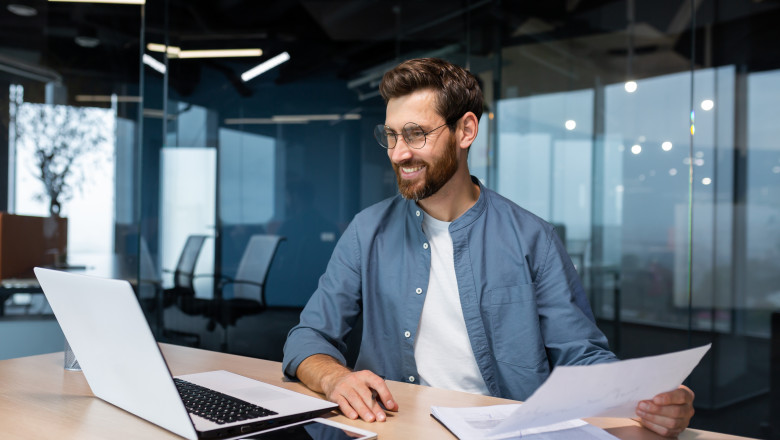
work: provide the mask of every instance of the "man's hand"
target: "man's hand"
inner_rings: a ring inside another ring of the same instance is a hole
[[[694,394],[688,387],[681,385],[678,389],[669,392],[658,394],[651,400],[640,401],[636,409],[636,413],[640,418],[639,422],[645,427],[661,435],[669,437],[675,437],[687,427],[694,413],[693,404]]]
[[[344,415],[351,419],[362,418],[365,422],[386,421],[386,415],[379,403],[380,400],[388,410],[397,411],[397,404],[392,400],[392,396],[383,379],[372,372],[367,370],[356,372],[350,372],[329,377],[323,384],[323,391],[327,399],[338,404]]]
[[[308,357],[300,364],[296,373],[299,379],[313,391],[322,392],[329,401],[339,404],[341,410],[345,416],[351,419],[360,418],[367,422],[382,421],[386,420],[385,410],[379,405],[380,401],[388,411],[397,411],[398,407],[393,398],[383,379],[372,372],[367,370],[354,372],[343,366],[330,356],[319,354]]]

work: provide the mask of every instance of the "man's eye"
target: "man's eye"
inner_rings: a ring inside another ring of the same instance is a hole
[[[407,136],[413,139],[415,139],[424,136],[424,132],[420,129],[415,129],[413,130],[409,130],[406,132]]]

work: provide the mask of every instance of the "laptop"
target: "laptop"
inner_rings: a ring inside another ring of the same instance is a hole
[[[183,437],[194,440],[232,437],[315,417],[337,408],[336,404],[281,388],[226,371],[213,371],[179,376],[173,378],[129,282],[122,280],[105,279],[35,267],[34,271],[44,293],[78,361],[94,396]],[[182,398],[179,388],[188,388],[196,394],[203,394],[205,389],[218,392],[215,408],[187,410],[184,399],[190,401],[191,397]],[[240,408],[233,416],[217,413],[229,406]]]

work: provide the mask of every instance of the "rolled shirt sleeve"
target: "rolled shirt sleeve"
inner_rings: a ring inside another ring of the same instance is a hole
[[[315,354],[328,354],[345,365],[346,361],[345,357],[346,347],[344,340],[354,326],[356,320],[360,313],[361,285],[359,250],[355,225],[353,221],[338,242],[324,274],[320,279],[318,287],[302,312],[299,323],[289,333],[284,347],[283,368],[284,374],[290,378],[295,378],[298,367],[303,360]]]

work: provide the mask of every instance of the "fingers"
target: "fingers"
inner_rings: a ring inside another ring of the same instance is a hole
[[[386,413],[375,398],[374,390],[388,410],[397,410],[397,405],[393,400],[392,396],[383,379],[369,371],[352,372],[340,378],[327,395],[328,399],[338,404],[345,416],[351,419],[360,418],[367,422],[386,421]]]
[[[650,430],[660,435],[667,437],[675,437],[679,435],[684,429],[677,429],[669,428],[663,425],[657,424],[653,422],[644,419],[640,419],[639,421],[641,425]]]
[[[362,396],[359,390],[351,388],[340,390],[343,393],[337,397],[337,402],[345,415],[351,419],[355,419],[360,418],[367,422],[373,422],[377,420],[383,421],[385,418],[384,412],[378,406],[374,409],[375,402],[367,404],[364,396]]]
[[[348,399],[344,396],[339,395],[334,398],[330,398],[328,399],[339,405],[339,408],[345,416],[353,420],[358,418],[359,414],[353,408]]]
[[[687,387],[681,384],[678,389],[656,395],[653,399],[653,403],[660,405],[683,405],[692,403],[694,399],[694,393]]]
[[[649,401],[643,401],[638,405],[636,413],[641,419],[642,424],[657,433],[666,436],[674,436],[678,434],[687,427],[690,420],[693,414],[693,408],[685,405],[672,405],[658,406]]]
[[[375,375],[371,383],[371,388],[375,391],[379,401],[381,401],[385,408],[390,411],[398,411],[398,406],[394,401],[389,389],[386,384],[384,380],[380,377]]]
[[[647,428],[659,434],[666,436],[676,436],[687,427],[694,412],[693,405],[694,393],[686,387],[682,386],[676,390],[658,395],[651,400],[642,401],[637,405],[636,414],[641,418],[640,422]]]

